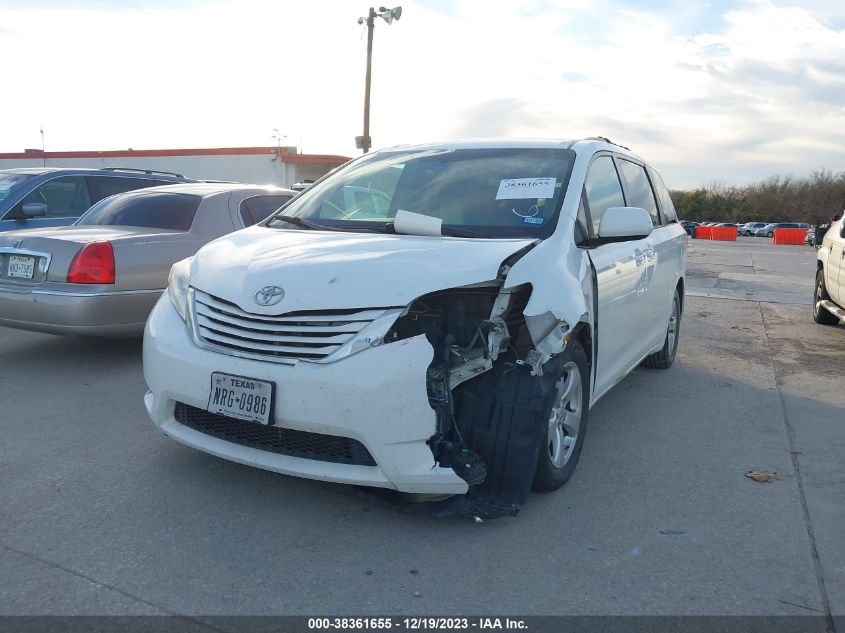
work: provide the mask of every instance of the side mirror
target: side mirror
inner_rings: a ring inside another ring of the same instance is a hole
[[[46,216],[48,208],[48,205],[41,203],[24,203],[22,206],[22,212],[25,217],[35,217]]]
[[[644,238],[651,234],[654,226],[650,215],[645,209],[637,207],[609,207],[601,217],[598,232],[599,239],[603,241],[624,241]]]

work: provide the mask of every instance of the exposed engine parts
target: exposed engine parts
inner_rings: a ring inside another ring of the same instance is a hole
[[[427,371],[427,391],[430,404],[436,413],[436,431],[429,441],[436,462],[443,467],[451,467],[471,488],[466,498],[454,501],[453,512],[486,516],[515,513],[528,494],[536,461],[536,447],[540,436],[543,400],[539,392],[524,401],[515,386],[522,374],[538,377],[543,375],[543,365],[564,349],[571,333],[570,327],[559,315],[551,313],[530,317],[522,315],[532,288],[527,284],[503,290],[500,279],[491,282],[427,294],[413,302],[384,339],[389,342],[424,334],[434,349],[433,359]],[[511,396],[518,411],[502,411],[503,403]]]

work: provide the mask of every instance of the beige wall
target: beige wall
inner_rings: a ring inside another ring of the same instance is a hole
[[[50,167],[85,167],[92,168],[115,167],[127,167],[168,171],[182,174],[187,177],[198,179],[223,180],[259,184],[272,184],[282,186],[287,186],[306,179],[315,180],[330,170],[335,165],[318,163],[288,164],[275,159],[275,153],[253,155],[212,155],[182,156],[99,158],[75,158],[47,159],[46,164]],[[0,159],[0,169],[8,169],[26,167],[40,167],[44,164],[40,155],[32,158]]]

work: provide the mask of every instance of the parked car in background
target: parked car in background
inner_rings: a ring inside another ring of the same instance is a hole
[[[452,498],[444,512],[478,516],[513,515],[531,490],[554,490],[572,477],[584,440],[590,407],[639,364],[667,369],[676,355],[683,302],[687,240],[661,177],[628,149],[596,138],[577,141],[475,141],[396,148],[366,154],[301,193],[269,221],[212,242],[173,267],[167,295],[159,300],[147,324],[144,344],[145,406],[155,425],[174,440],[229,460],[291,475]]]
[[[786,223],[782,222],[780,223],[772,223],[765,226],[756,230],[755,232],[755,236],[772,237],[775,229],[780,228],[802,228],[798,223]]]
[[[64,226],[72,224],[93,204],[111,195],[153,186],[194,181],[175,173],[125,168],[88,169],[70,168],[45,168],[0,169],[0,232],[33,228]]]
[[[695,227],[699,225],[699,222],[689,221],[680,221],[681,226],[682,226],[689,236],[693,236],[695,231]]]
[[[765,227],[768,224],[764,222],[748,222],[738,227],[738,234],[745,236],[754,236],[757,229]]]
[[[811,245],[815,245],[815,240],[816,228],[809,228],[805,237],[805,243]]]
[[[80,334],[102,336],[127,336],[140,334],[148,314],[166,286],[172,263],[191,255],[206,242],[262,220],[294,196],[294,191],[253,185],[196,183],[147,188],[110,197],[96,204],[72,226],[7,232],[0,234],[0,325],[22,329],[57,334]]]
[[[814,286],[813,309],[813,315],[816,323],[827,325],[835,325],[845,318],[845,217],[833,223],[824,235],[817,254],[817,272]]]
[[[728,227],[737,228],[738,225],[734,223],[719,223],[715,225],[721,227]]]

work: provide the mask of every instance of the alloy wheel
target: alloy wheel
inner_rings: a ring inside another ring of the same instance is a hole
[[[561,468],[567,464],[573,453],[577,441],[582,415],[582,377],[578,365],[571,361],[565,365],[561,378],[556,385],[557,389],[554,404],[549,415],[547,442],[550,460],[555,468]]]

